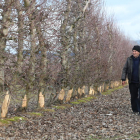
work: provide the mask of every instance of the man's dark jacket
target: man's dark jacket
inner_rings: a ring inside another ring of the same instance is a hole
[[[128,76],[129,83],[133,82],[132,81],[132,76],[133,62],[133,56],[129,56],[131,57],[128,57],[123,69],[122,73],[121,80],[124,81],[126,80],[126,76]],[[139,79],[140,79],[140,59],[139,61]],[[139,84],[140,84],[140,80],[139,80]]]

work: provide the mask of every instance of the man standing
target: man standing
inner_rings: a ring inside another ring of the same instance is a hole
[[[131,97],[131,106],[132,110],[134,113],[139,112],[140,115],[140,103],[138,99],[138,94],[140,86],[140,47],[139,45],[135,45],[132,49],[132,55],[129,57],[128,57],[123,69],[122,74],[121,81],[122,79],[122,83],[123,87],[125,85],[126,77],[128,74],[129,88],[129,89]]]

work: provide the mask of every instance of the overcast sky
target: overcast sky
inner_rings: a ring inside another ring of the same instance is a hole
[[[140,0],[104,0],[105,4],[106,10],[108,13],[108,15],[113,15],[115,20],[113,21],[117,22],[117,24],[124,33],[125,35],[130,37],[132,39],[136,40],[140,40]]]

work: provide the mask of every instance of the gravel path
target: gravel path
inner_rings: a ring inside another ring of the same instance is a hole
[[[115,91],[110,95],[105,96],[105,95],[98,96],[98,98],[86,103],[82,103],[78,105],[74,105],[66,109],[59,109],[54,112],[42,112],[44,116],[39,116],[41,117],[27,115],[27,113],[21,114],[19,115],[27,118],[27,121],[14,122],[8,126],[0,126],[0,140],[96,140],[125,140],[140,140],[140,116],[132,113],[130,105],[130,96],[129,91],[127,86],[122,89]]]

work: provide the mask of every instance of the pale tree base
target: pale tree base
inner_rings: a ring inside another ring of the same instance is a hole
[[[25,94],[23,99],[22,102],[22,108],[27,108],[27,95]]]
[[[19,112],[26,112],[27,106],[27,101],[28,103],[27,99],[27,95],[25,93],[23,100],[22,98],[22,103],[21,107],[19,107],[14,111]]]
[[[5,97],[5,98],[2,105],[1,112],[1,118],[5,118],[8,112],[8,108],[10,103],[10,98],[11,98],[9,94],[9,91],[7,91]]]
[[[43,94],[42,93],[42,92],[39,93],[39,97],[38,104],[39,102],[38,106],[39,105],[38,107],[40,108],[44,108],[45,102],[45,98]]]

